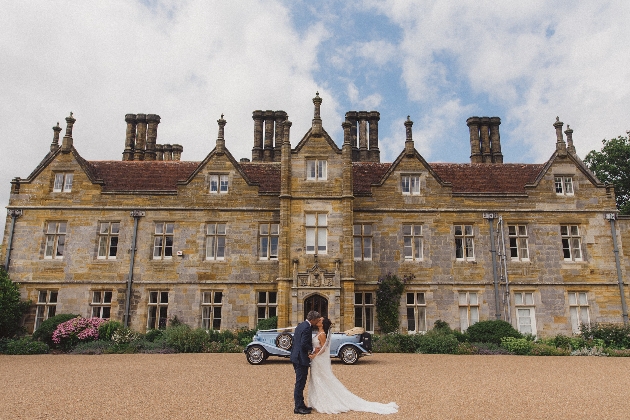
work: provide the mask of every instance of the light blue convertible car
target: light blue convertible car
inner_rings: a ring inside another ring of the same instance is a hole
[[[248,362],[253,365],[257,365],[263,363],[269,356],[290,357],[291,349],[293,342],[293,331],[288,331],[284,329],[272,330],[259,330],[253,338],[253,341],[247,345],[244,351]],[[356,328],[347,332],[332,333],[330,352],[330,357],[337,357],[345,364],[355,364],[361,356],[371,355],[372,345],[370,333],[359,331]]]

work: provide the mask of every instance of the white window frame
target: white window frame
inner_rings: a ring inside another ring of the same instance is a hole
[[[306,254],[327,254],[327,213],[305,213],[306,245]]]
[[[455,256],[458,261],[475,261],[474,242],[474,226],[472,225],[459,224],[454,226],[455,248]]]
[[[100,222],[99,227],[99,238],[97,254],[97,259],[116,259],[117,255],[120,226],[120,222]]]
[[[355,327],[360,327],[369,332],[374,332],[375,299],[375,293],[371,292],[355,292],[354,302],[355,318]]]
[[[312,159],[306,161],[306,169],[307,167],[306,176],[306,180],[319,181],[323,181],[327,180],[327,161],[320,159]]]
[[[153,248],[153,259],[160,259],[165,260],[172,259],[173,255],[174,241],[174,222],[155,222]]]
[[[479,293],[470,291],[462,291],[458,293],[458,300],[460,320],[460,328],[461,332],[465,332],[467,328],[476,323],[479,322],[479,312],[480,308],[479,299]]]
[[[147,313],[147,329],[165,329],[167,325],[168,317],[169,290],[150,290],[149,295]]]
[[[261,320],[273,317],[278,315],[277,309],[278,303],[278,295],[277,291],[257,291],[257,322]]]
[[[581,291],[570,291],[568,294],[569,309],[572,329],[575,334],[580,333],[580,325],[583,324],[590,326],[590,312],[587,292]]]
[[[55,176],[54,181],[53,188],[53,192],[71,192],[72,188],[73,180],[73,172],[58,172],[53,175]]]
[[[38,299],[36,305],[36,312],[35,319],[34,330],[37,330],[45,320],[54,316],[55,316],[58,302],[58,290],[38,290]]]
[[[371,224],[353,224],[353,253],[355,261],[371,261],[373,253],[373,228]]]
[[[229,175],[225,174],[210,174],[210,188],[209,190],[211,194],[223,194],[228,193],[229,189]]]
[[[508,231],[509,245],[510,257],[512,261],[529,261],[528,238],[527,225],[518,225],[508,225]]]
[[[517,323],[517,330],[523,334],[537,335],[535,308],[535,299],[534,292],[530,291],[518,291],[514,293],[514,301]]]
[[[583,261],[583,255],[581,247],[581,239],[579,225],[561,225],[560,227],[562,242],[563,261]]]
[[[221,330],[223,291],[210,290],[212,291],[203,291],[201,298],[202,320],[202,328],[209,330],[211,329],[219,331]]]
[[[66,244],[67,222],[61,221],[48,221],[46,228],[45,242],[44,259],[63,259]]]
[[[407,329],[409,334],[419,333],[427,332],[426,311],[426,296],[425,292],[415,291],[406,292]]]
[[[278,260],[279,236],[279,223],[263,223],[259,225],[259,260]]]
[[[420,175],[401,175],[401,190],[403,195],[420,195]]]
[[[423,225],[409,224],[403,224],[402,228],[403,232],[403,256],[406,261],[423,261]]]
[[[111,310],[112,298],[113,294],[112,290],[92,290],[92,299],[90,304],[91,310],[91,317],[107,319],[111,319]]]
[[[226,249],[227,224],[220,222],[212,222],[206,224],[206,260],[218,260],[220,261],[225,259]]]
[[[555,175],[554,178],[554,182],[555,190],[557,195],[573,196],[574,192],[573,177],[571,176],[565,176]]]

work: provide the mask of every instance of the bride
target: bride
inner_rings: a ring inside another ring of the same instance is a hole
[[[390,414],[398,412],[398,405],[393,402],[386,404],[367,401],[353,394],[336,378],[331,369],[330,348],[331,335],[329,331],[332,323],[328,318],[321,317],[315,325],[318,329],[318,333],[313,338],[314,355],[311,362],[311,370],[308,381],[308,398],[310,406],[319,412],[332,414],[353,411],[370,412],[380,414]]]

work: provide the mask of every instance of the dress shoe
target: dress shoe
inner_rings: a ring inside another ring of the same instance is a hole
[[[313,408],[309,406],[304,406],[306,407],[302,407],[304,408],[308,410],[308,411],[312,411],[313,409]]]
[[[312,411],[308,410],[305,408],[299,407],[301,408],[294,409],[294,414],[310,414],[311,412]]]

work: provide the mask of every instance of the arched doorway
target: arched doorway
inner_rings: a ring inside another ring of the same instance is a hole
[[[307,315],[310,311],[314,310],[320,313],[321,316],[328,317],[328,300],[324,297],[320,295],[316,294],[305,299],[304,304],[304,318],[305,320]]]

